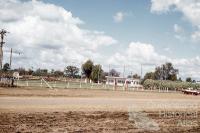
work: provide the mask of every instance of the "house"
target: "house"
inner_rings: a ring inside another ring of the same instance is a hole
[[[106,76],[106,84],[109,85],[124,87],[129,88],[135,88],[139,89],[137,88],[142,88],[142,85],[140,83],[140,79],[134,79],[130,78],[118,77]]]
[[[124,86],[126,79],[127,78],[119,77],[106,76],[106,84],[109,85],[123,86]]]

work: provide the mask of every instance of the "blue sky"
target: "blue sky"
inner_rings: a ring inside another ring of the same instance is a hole
[[[30,1],[20,0],[6,0],[0,2],[0,28],[5,28],[12,33],[6,38],[7,44],[4,49],[7,50],[11,47],[17,51],[23,51],[22,56],[14,55],[14,62],[13,67],[23,66],[27,68],[54,68],[62,70],[65,66],[73,63],[80,66],[82,62],[88,59],[92,59],[96,63],[101,63],[106,71],[110,65],[114,68],[118,69],[123,72],[123,66],[126,65],[126,74],[135,73],[140,74],[140,64],[154,64],[154,66],[146,66],[143,72],[152,71],[154,67],[166,62],[172,62],[180,71],[180,76],[183,78],[190,76],[196,79],[200,79],[200,16],[200,2],[193,0],[190,1],[186,0],[179,1],[163,0],[128,0],[124,1],[120,0],[50,0],[34,0]],[[9,54],[5,54],[5,63],[9,58]]]

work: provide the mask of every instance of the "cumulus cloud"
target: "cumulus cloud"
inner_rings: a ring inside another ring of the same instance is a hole
[[[174,32],[179,33],[183,33],[184,31],[184,29],[180,26],[178,24],[174,24]]]
[[[200,65],[200,57],[196,57],[189,59],[173,59],[158,53],[152,44],[140,42],[132,42],[122,52],[114,51],[110,51],[111,57],[106,57],[104,53],[99,52],[99,48],[103,48],[118,43],[117,40],[101,31],[93,31],[85,29],[79,27],[85,22],[77,17],[74,17],[72,13],[59,6],[53,4],[45,3],[41,1],[31,1],[9,0],[0,0],[0,28],[5,28],[11,33],[6,38],[6,44],[4,47],[5,51],[12,47],[14,51],[19,51],[23,54],[14,54],[13,64],[15,68],[20,67],[49,68],[62,69],[69,63],[73,61],[81,63],[88,58],[94,59],[96,61],[101,60],[102,65],[106,64],[119,65],[130,65],[136,72],[140,72],[140,64],[154,64],[159,65],[167,61],[170,61],[176,65],[181,70],[181,74],[186,76],[190,74],[200,78],[198,69]],[[5,53],[4,62],[9,59],[9,55]],[[118,19],[119,21],[123,21],[124,15],[118,15],[123,17]]]
[[[150,64],[154,63],[155,65],[158,64],[168,59],[166,57],[158,54],[155,50],[155,49],[152,44],[145,43],[139,42],[131,42],[128,47],[123,53],[117,53],[112,56],[108,61],[108,63],[113,64],[120,64],[122,63],[132,65],[132,63],[146,64]]]
[[[127,14],[123,12],[117,12],[113,17],[114,21],[117,23],[119,23],[123,21],[125,16],[127,16]]]
[[[19,56],[18,55],[14,55],[16,62],[12,64],[16,66],[23,66],[28,67],[32,66],[37,67],[63,68],[66,64],[66,63],[71,61],[72,59],[78,62],[82,61],[88,58],[97,59],[101,56],[96,52],[98,48],[116,44],[118,41],[102,32],[98,31],[93,31],[85,29],[80,28],[80,25],[85,23],[77,17],[73,17],[72,13],[59,6],[53,4],[45,3],[41,1],[31,1],[9,0],[0,1],[0,2],[0,22],[1,28],[4,28],[10,32],[10,33],[6,38],[7,43],[5,47],[11,47],[15,50],[23,51],[23,54]],[[19,59],[21,56],[21,60]]]
[[[181,77],[185,77],[192,76],[192,77],[197,79],[200,78],[200,72],[198,71],[200,66],[200,58],[199,56],[192,58],[187,58],[189,59],[183,58],[171,58],[164,55],[160,54],[157,52],[152,44],[145,43],[139,42],[131,42],[128,47],[125,51],[120,53],[118,52],[108,59],[108,64],[121,65],[125,64],[134,68],[133,72],[140,72],[140,64],[142,64],[146,65],[145,67],[147,68],[145,72],[152,70],[156,67],[154,66],[158,66],[166,62],[172,62],[175,66],[175,67],[179,69],[180,75]]]
[[[185,19],[192,23],[193,26],[195,26],[197,31],[196,31],[191,35],[192,39],[196,40],[200,40],[199,39],[198,33],[200,32],[200,1],[196,0],[151,0],[152,5],[151,6],[151,12],[156,13],[164,13],[168,12],[172,10],[174,11],[178,11],[182,13]]]
[[[200,41],[200,28],[199,31],[195,31],[191,36],[192,40],[196,41]]]

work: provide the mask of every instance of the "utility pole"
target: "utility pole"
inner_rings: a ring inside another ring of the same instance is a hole
[[[124,64],[123,71],[123,79],[125,76],[125,66]]]
[[[9,34],[9,32],[3,29],[0,31],[1,40],[0,43],[0,69],[2,69],[3,63],[3,45],[5,44],[4,39],[4,35],[5,37],[8,32]]]
[[[108,77],[110,76],[110,63],[109,66]]]
[[[100,82],[99,80],[100,76],[100,70],[101,66],[99,64],[98,75],[98,85]]]
[[[142,79],[143,70],[142,67],[142,63],[141,66],[141,77],[140,78]]]
[[[11,47],[10,56],[10,64],[9,65],[11,70],[12,60],[12,49]]]

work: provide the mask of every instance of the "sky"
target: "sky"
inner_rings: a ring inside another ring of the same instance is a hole
[[[12,68],[22,67],[35,69],[42,68],[63,70],[68,65],[74,65],[79,66],[89,58],[96,64],[101,64],[106,72],[111,67],[123,73],[125,67],[125,75],[133,73],[141,74],[141,63],[143,72],[153,71],[155,67],[167,62],[172,62],[175,68],[179,69],[179,76],[183,79],[187,77],[193,77],[193,79],[200,80],[200,1],[196,0],[107,0],[30,0],[0,0],[0,28],[6,29],[10,32],[6,37],[6,43],[4,47],[4,63],[9,61],[9,51],[11,47],[14,50]]]

